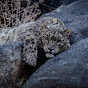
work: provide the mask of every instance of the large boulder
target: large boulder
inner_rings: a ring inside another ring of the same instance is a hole
[[[61,19],[64,23],[66,27],[67,28],[71,30],[71,34],[69,39],[71,44],[73,44],[69,49],[63,52],[52,59],[49,60],[43,65],[34,73],[33,74],[23,86],[22,88],[87,88],[88,86],[88,53],[88,34],[88,0],[79,0],[69,5],[65,6],[66,5],[57,8],[57,9],[52,12],[42,15],[39,19],[43,17],[49,17],[47,16],[55,17]],[[65,0],[67,1],[69,0]]]
[[[71,48],[70,48],[62,53],[58,55],[52,59],[49,60],[43,65],[34,73],[33,74],[31,77],[29,77],[28,81],[26,83],[22,88],[87,88],[88,86],[88,38],[84,39],[72,45]]]
[[[80,0],[76,1],[73,3],[66,6],[67,5],[64,5],[60,7],[59,7],[55,10],[49,13],[47,13],[41,16],[40,18],[45,17],[52,16],[50,17],[55,17],[61,19],[64,23],[66,27],[67,28],[71,30],[71,35],[69,41],[70,39],[71,44],[72,44],[80,40],[88,37],[88,0]],[[64,0],[67,1],[69,0]]]
[[[59,1],[63,4],[67,5],[75,1],[79,1],[77,0],[57,0]]]
[[[21,79],[17,78],[19,77],[18,74],[20,75],[19,71],[20,73],[20,68],[22,60],[22,51],[23,43],[21,42],[8,42],[10,43],[5,43],[7,44],[0,45],[0,88],[4,88],[5,85],[5,88],[9,88],[10,87],[6,87],[6,85],[11,84],[19,86],[21,83],[20,81],[19,82],[19,84],[15,84],[19,79],[20,80]],[[1,87],[2,86],[4,87]]]

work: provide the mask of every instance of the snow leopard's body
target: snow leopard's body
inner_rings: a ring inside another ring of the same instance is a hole
[[[47,58],[50,58],[55,57],[53,56],[59,53],[64,50],[70,46],[68,40],[68,36],[69,38],[70,31],[66,29],[62,21],[56,18],[50,17],[44,17],[46,18],[41,18],[41,19],[30,24],[29,26],[22,30],[20,29],[21,30],[17,32],[15,36],[13,36],[13,39],[9,38],[9,39],[5,39],[6,41],[6,42],[11,40],[12,42],[12,40],[15,41],[22,41],[24,42],[23,53],[24,58],[23,59],[25,62],[33,66],[36,66],[37,60],[38,48],[37,48],[38,46],[44,49]],[[11,33],[9,33],[8,35],[9,37],[11,36],[9,34],[11,34]],[[11,31],[13,32],[15,30]]]

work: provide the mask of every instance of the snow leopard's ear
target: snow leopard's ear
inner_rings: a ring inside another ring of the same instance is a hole
[[[67,37],[68,38],[71,32],[71,30],[70,29],[66,29],[65,31],[64,29],[64,32]]]

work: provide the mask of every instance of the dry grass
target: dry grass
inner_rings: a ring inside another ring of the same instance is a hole
[[[34,4],[30,6],[30,0],[25,1],[23,0],[0,0],[0,29],[4,28],[8,28],[18,26],[18,25],[26,23],[34,20],[42,13],[40,9],[39,8],[39,3],[34,3]]]

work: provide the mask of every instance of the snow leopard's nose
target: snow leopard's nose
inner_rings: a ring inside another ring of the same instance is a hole
[[[51,46],[47,48],[50,50],[50,51],[55,49],[53,48],[55,47]]]

